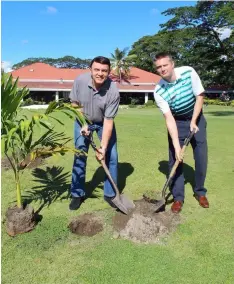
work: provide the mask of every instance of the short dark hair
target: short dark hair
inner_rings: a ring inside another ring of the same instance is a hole
[[[154,61],[158,60],[162,58],[169,57],[171,61],[172,60],[173,62],[173,58],[172,55],[168,52],[159,52],[161,53],[157,53],[154,58]]]
[[[110,69],[111,67],[110,60],[107,58],[102,56],[98,56],[96,57],[92,60],[90,64],[90,68],[91,68],[94,62],[100,63],[101,64],[108,65]]]

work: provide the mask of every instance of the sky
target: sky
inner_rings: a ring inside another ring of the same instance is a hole
[[[18,1],[13,2],[7,1],[1,1],[1,11],[2,15],[1,20],[1,59],[4,63],[5,70],[9,71],[9,69],[12,65],[20,62],[25,59],[32,57],[45,57],[58,58],[67,55],[78,57],[82,59],[90,59],[99,55],[110,57],[116,48],[122,49],[127,48],[131,49],[131,46],[143,36],[156,34],[161,29],[159,25],[165,22],[170,18],[160,14],[169,8],[195,5],[196,1],[151,1],[147,2],[139,1],[79,1],[75,2],[51,1],[28,1],[24,2]]]

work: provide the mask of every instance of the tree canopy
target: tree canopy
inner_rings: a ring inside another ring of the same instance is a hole
[[[132,48],[129,54],[134,54],[138,57],[135,61],[135,66],[151,72],[155,72],[153,64],[153,58],[156,53],[163,51],[171,52],[174,57],[178,66],[187,65],[194,67],[201,77],[205,86],[217,84],[228,84],[233,86],[234,60],[234,36],[233,32],[234,22],[234,3],[226,1],[200,1],[194,6],[188,6],[169,9],[161,13],[172,18],[165,23],[160,25],[161,29],[158,33],[152,36],[147,36],[143,37],[133,44]]]
[[[91,61],[90,59],[81,59],[77,57],[77,58],[68,55],[63,57],[55,59],[56,58],[48,58],[44,57],[34,58],[28,58],[12,66],[13,69],[17,69],[37,62],[45,63],[56,67],[59,68],[65,68],[76,69],[74,68],[84,69],[88,68]]]
[[[177,66],[187,65],[191,66],[197,71],[206,87],[212,85],[227,85],[234,86],[233,73],[234,75],[234,35],[233,31],[234,25],[234,2],[226,1],[198,1],[195,6],[188,6],[168,9],[161,14],[171,17],[167,22],[160,25],[161,29],[155,35],[142,37],[132,45],[132,48],[128,54],[126,49],[122,50],[116,49],[111,55],[112,66],[115,66],[116,72],[118,77],[122,76],[120,70],[125,71],[131,66],[135,66],[144,70],[151,72],[155,72],[153,61],[154,55],[159,52],[166,51],[170,52],[174,58]],[[82,59],[71,56],[65,56],[57,59],[49,58],[29,58],[21,62],[14,65],[13,70],[36,62],[41,62],[49,64],[59,68],[79,68],[84,69],[88,67],[91,61],[90,59]]]
[[[118,48],[116,48],[114,52],[115,53],[111,53],[111,59],[110,57],[111,67],[114,72],[116,76],[117,81],[121,82],[123,80],[121,79],[127,80],[129,76],[130,66],[132,66],[136,57],[133,53],[133,55],[127,55],[128,48],[123,48],[125,49],[121,50]]]

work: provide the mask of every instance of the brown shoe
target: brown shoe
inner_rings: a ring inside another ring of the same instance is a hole
[[[209,203],[207,198],[205,197],[207,196],[196,196],[196,198],[198,201],[200,206],[204,208],[209,208]]]
[[[174,213],[178,213],[182,210],[183,202],[181,201],[174,201],[171,207],[171,211]]]

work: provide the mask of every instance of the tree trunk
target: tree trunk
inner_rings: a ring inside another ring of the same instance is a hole
[[[17,206],[18,208],[22,208],[22,201],[21,194],[20,183],[19,176],[19,172],[16,172],[15,175],[16,188],[17,202]]]

